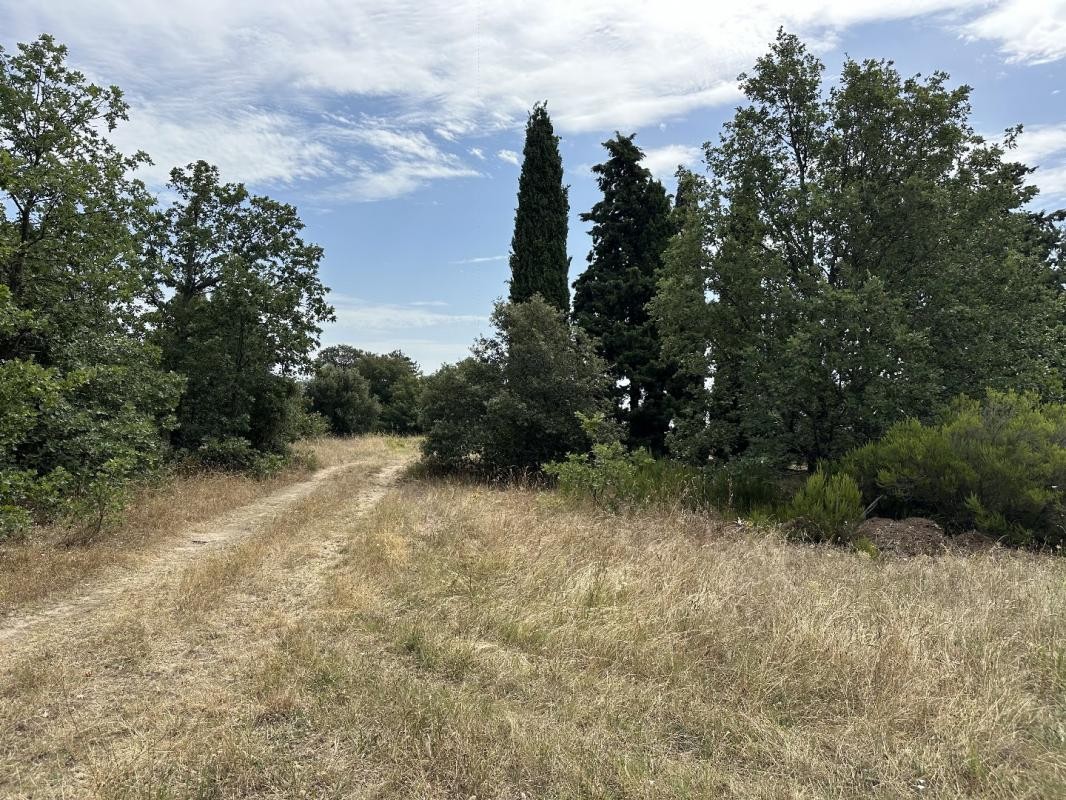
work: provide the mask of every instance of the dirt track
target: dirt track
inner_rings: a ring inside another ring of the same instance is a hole
[[[167,738],[168,719],[187,718],[190,708],[212,709],[236,671],[247,668],[313,600],[348,539],[350,525],[378,502],[411,459],[412,451],[379,447],[355,453],[349,463],[324,469],[265,498],[190,529],[148,554],[135,569],[103,576],[78,594],[0,621],[0,797],[99,796],[102,778],[79,773],[82,755],[105,746],[119,769],[134,769],[147,752],[165,758],[157,749]]]

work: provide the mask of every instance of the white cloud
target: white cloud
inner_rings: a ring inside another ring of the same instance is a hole
[[[421,301],[404,304],[370,303],[351,296],[332,294],[330,299],[336,310],[337,321],[325,330],[322,341],[323,346],[346,343],[374,352],[389,352],[399,349],[416,360],[424,370],[435,370],[443,363],[456,361],[468,356],[470,344],[478,335],[488,331],[488,316],[475,314],[453,314],[433,309],[447,306],[441,301]]]
[[[1066,0],[1006,0],[999,3],[992,9],[963,26],[964,35],[974,39],[985,39],[997,42],[1009,61],[1028,63],[1045,63],[1066,57]]]
[[[485,160],[485,156],[484,152],[481,148],[475,147],[470,147],[468,152],[480,160]]]
[[[474,264],[492,262],[507,260],[508,255],[495,255],[497,256],[476,257],[458,260],[449,263],[456,265],[465,264]]]
[[[369,148],[363,158],[352,158],[342,173],[345,179],[325,192],[330,197],[364,202],[395,198],[409,193],[435,180],[480,176],[479,172],[463,163],[457,155],[439,149],[422,131],[390,128],[383,121],[371,119],[352,121],[336,117],[329,134],[336,139]]]
[[[499,159],[516,166],[519,164],[520,155],[515,151],[507,149],[500,149],[496,154]]]
[[[1005,0],[991,7],[987,0],[756,0],[741,4],[697,3],[686,0],[590,0],[582,3],[560,0],[518,4],[497,0],[401,0],[395,2],[308,0],[298,4],[276,0],[142,0],[51,0],[45,4],[0,0],[5,41],[26,40],[46,29],[71,46],[71,58],[97,80],[122,85],[132,103],[133,137],[164,166],[204,155],[222,163],[235,180],[288,182],[337,172],[335,196],[366,200],[394,197],[434,180],[470,176],[476,172],[431,142],[457,143],[471,136],[519,128],[533,102],[546,98],[560,133],[638,129],[736,99],[735,76],[765,50],[779,24],[801,35],[818,51],[834,43],[848,26],[945,12],[966,36],[997,41],[1009,58],[1026,61],[1050,60],[1066,53],[1064,0]],[[359,103],[387,109],[387,118],[372,132],[348,139],[353,155],[324,131],[323,114]],[[436,150],[429,159],[416,151],[428,143]],[[513,150],[496,154],[512,163]],[[485,152],[465,147],[479,161]]]
[[[331,295],[330,299],[335,308],[338,327],[360,331],[377,333],[408,330],[414,328],[426,328],[457,325],[476,325],[488,321],[484,315],[452,314],[430,310],[423,306],[366,303],[340,295]]]
[[[657,178],[664,179],[674,175],[679,165],[690,167],[699,161],[702,152],[700,147],[678,144],[674,144],[646,150],[643,163]]]
[[[1040,168],[1030,179],[1042,190],[1036,204],[1045,206],[1066,204],[1066,160],[1056,165],[1046,168]]]
[[[1030,165],[1036,165],[1041,163],[1050,156],[1058,154],[1066,155],[1066,122],[1056,124],[1025,126],[1018,142],[1016,149],[1009,154],[1010,158],[1018,160]]]
[[[1005,156],[1038,169],[1029,177],[1029,181],[1040,188],[1041,194],[1037,201],[1037,205],[1047,205],[1066,201],[1066,123],[1026,126],[1018,139],[1016,148]]]
[[[219,166],[224,179],[263,184],[286,183],[308,178],[319,178],[329,173],[336,156],[329,144],[313,139],[299,121],[287,115],[250,109],[234,111],[225,114],[209,111],[192,118],[179,119],[163,110],[150,105],[140,108],[128,123],[118,127],[113,136],[120,148],[128,152],[141,149],[153,156],[155,163],[141,170],[140,177],[156,186],[166,182],[171,168],[202,159]]]

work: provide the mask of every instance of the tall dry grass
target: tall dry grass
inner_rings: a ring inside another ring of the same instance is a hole
[[[877,561],[840,549],[790,544],[770,530],[668,512],[615,516],[569,507],[548,491],[488,489],[467,483],[407,480],[362,514],[374,470],[405,456],[413,444],[376,439],[358,446],[368,469],[343,472],[241,545],[195,564],[149,594],[131,599],[66,642],[40,648],[12,666],[0,695],[0,795],[114,798],[256,797],[463,798],[1060,798],[1066,793],[1066,561],[1018,552]]]
[[[409,482],[357,520],[343,502],[317,511],[320,526],[345,525],[348,541],[340,566],[270,623],[272,633],[213,694],[201,717],[175,712],[166,756],[127,762],[97,756],[95,797],[746,798],[1050,798],[1066,796],[1066,563],[1021,553],[876,561],[843,550],[788,544],[775,534],[684,515],[607,516],[568,508],[544,492],[488,490],[465,484]],[[299,523],[305,533],[317,523],[313,516]]]

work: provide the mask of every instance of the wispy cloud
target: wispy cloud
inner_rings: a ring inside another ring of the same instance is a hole
[[[1033,64],[1066,56],[1066,0],[755,0],[742,4],[625,0],[576,3],[566,0],[519,4],[495,0],[400,0],[394,2],[307,0],[299,4],[274,0],[146,0],[137,4],[122,0],[51,0],[45,4],[0,0],[5,40],[31,38],[46,29],[71,46],[72,60],[98,80],[123,86],[132,105],[132,123],[121,136],[154,154],[162,170],[195,156],[219,161],[233,179],[261,182],[323,181],[335,183],[334,196],[360,200],[392,198],[436,180],[475,176],[478,172],[445,147],[454,143],[464,155],[480,161],[487,152],[465,140],[495,131],[519,129],[532,102],[549,97],[555,128],[564,133],[629,129],[656,124],[737,99],[736,75],[764,51],[779,24],[801,35],[818,51],[834,43],[847,28],[878,21],[934,15],[934,24],[951,25],[968,37],[996,42],[1006,58]],[[322,124],[322,114],[352,107],[353,101],[371,101],[388,110],[384,123],[347,139],[332,139],[332,124]],[[495,155],[515,165],[519,154],[503,149]]]
[[[1008,158],[1014,159],[1037,168],[1029,178],[1030,182],[1039,187],[1042,193],[1035,203],[1039,206],[1066,203],[1066,121],[1055,124],[1026,126],[1018,140],[1016,148],[1008,154]]]
[[[464,314],[453,314],[431,310],[424,306],[412,304],[381,304],[364,302],[354,298],[338,295],[330,297],[335,309],[338,327],[367,332],[382,332],[457,325],[476,325],[487,321],[486,315]]]
[[[499,159],[516,166],[519,164],[520,156],[516,151],[505,149],[499,149],[496,154]]]
[[[330,197],[364,202],[396,198],[416,190],[435,180],[480,176],[479,171],[464,163],[459,156],[441,149],[422,131],[389,126],[384,120],[370,118],[353,120],[334,115],[328,133],[330,137],[361,148],[350,155],[344,167],[337,169],[341,179],[323,193]]]
[[[469,264],[475,264],[508,260],[508,255],[496,255],[494,256],[476,257],[458,260],[450,262],[449,263],[454,265]]]
[[[170,109],[149,104],[138,109],[129,122],[118,127],[113,135],[117,143],[125,151],[146,150],[154,157],[155,163],[142,169],[140,176],[153,185],[165,184],[171,169],[203,158],[219,166],[225,178],[261,184],[290,183],[302,179],[323,177],[331,171],[336,155],[329,143],[310,134],[301,121],[287,114],[249,109],[232,110],[224,114],[208,111],[184,120],[177,120]]]
[[[964,35],[974,39],[985,39],[997,42],[1009,61],[1034,64],[1050,62],[1066,57],[1066,0],[1005,0],[963,26]]]
[[[388,352],[399,349],[416,360],[425,370],[434,370],[443,363],[456,361],[468,355],[470,341],[488,330],[488,316],[481,314],[449,313],[441,310],[447,303],[435,300],[406,303],[375,303],[336,293],[330,297],[336,311],[337,321],[328,327],[323,336],[322,345],[346,343],[375,352]]]

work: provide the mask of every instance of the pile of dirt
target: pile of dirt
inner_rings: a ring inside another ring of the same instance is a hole
[[[929,519],[916,517],[899,520],[875,517],[866,520],[858,527],[856,535],[865,538],[875,546],[880,554],[901,557],[924,555],[939,555],[951,552],[983,552],[997,547],[995,541],[975,531],[971,531],[954,536],[947,536],[941,526]]]

